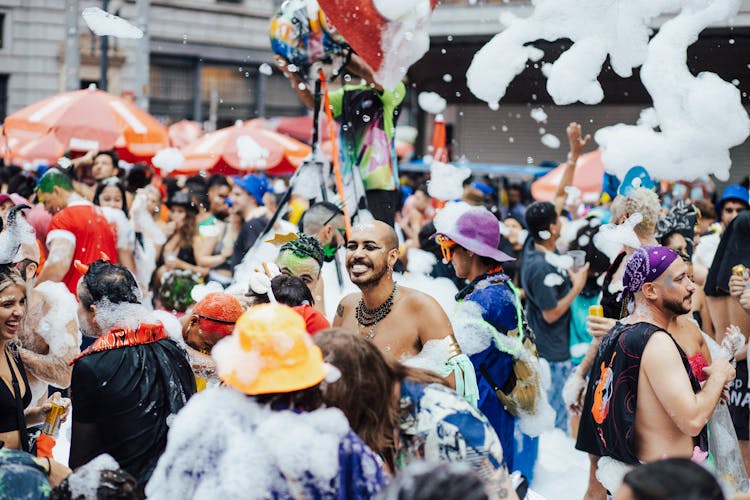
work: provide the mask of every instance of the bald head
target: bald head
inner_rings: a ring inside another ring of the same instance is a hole
[[[381,243],[387,251],[398,249],[399,245],[398,237],[393,227],[381,221],[374,220],[359,224],[352,228],[352,238],[361,239],[365,237]]]
[[[351,237],[347,243],[346,264],[352,282],[363,290],[384,283],[387,287],[392,281],[392,274],[393,268],[398,258],[398,238],[392,227],[380,221],[372,221],[356,225],[352,230]]]

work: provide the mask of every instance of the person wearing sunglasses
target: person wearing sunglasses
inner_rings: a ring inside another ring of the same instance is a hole
[[[336,253],[338,249],[346,244],[347,238],[344,215],[343,211],[331,202],[319,202],[310,206],[303,216],[300,222],[300,232],[313,237],[319,241],[324,249],[324,262],[332,262],[335,258]]]
[[[457,276],[470,282],[455,296],[459,303],[453,314],[452,321],[456,338],[464,353],[469,357],[475,372],[480,395],[477,407],[487,418],[499,437],[510,470],[519,470],[528,480],[532,479],[538,448],[538,441],[524,432],[524,419],[539,419],[542,414],[552,412],[541,384],[541,374],[532,332],[528,329],[522,310],[519,291],[503,270],[503,265],[515,259],[498,249],[501,241],[499,220],[485,207],[473,207],[465,203],[455,203],[439,211],[434,221],[436,233],[435,239],[441,248],[444,261],[452,264]],[[525,377],[516,368],[516,359],[527,360]],[[521,387],[527,387],[529,398],[523,400],[517,396]]]

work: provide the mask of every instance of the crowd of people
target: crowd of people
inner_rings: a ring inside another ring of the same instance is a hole
[[[721,195],[678,199],[641,168],[594,206],[583,205],[571,184],[577,161],[589,141],[576,123],[568,128],[570,154],[554,201],[529,201],[524,187],[475,177],[465,181],[461,200],[432,199],[424,178],[404,178],[392,195],[402,197],[387,217],[349,221],[336,203],[283,196],[288,183],[259,174],[161,179],[148,165],[121,168],[115,152],[91,153],[30,175],[7,166],[0,206],[3,225],[0,234],[0,441],[0,495],[4,498],[216,498],[373,498],[532,498],[540,434],[555,427],[576,439],[576,448],[590,455],[588,498],[677,498],[680,491],[704,491],[698,499],[748,494],[749,408],[745,333],[750,331],[750,258],[742,245],[750,238],[748,187],[730,184]],[[431,289],[406,286],[415,274],[455,292],[455,307],[447,311]],[[69,457],[55,456],[60,424],[70,418]],[[344,267],[343,285],[336,277],[336,268]]]

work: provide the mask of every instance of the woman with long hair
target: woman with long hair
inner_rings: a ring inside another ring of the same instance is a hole
[[[94,193],[93,203],[101,208],[116,235],[116,243],[118,256],[118,261],[131,271],[135,273],[135,262],[134,258],[135,236],[132,222],[128,219],[128,207],[125,187],[117,177],[110,177],[99,182]]]
[[[203,276],[208,273],[208,269],[197,265],[193,249],[198,236],[196,218],[198,211],[196,206],[188,193],[182,192],[176,192],[167,204],[170,210],[169,217],[172,232],[163,247],[161,256],[158,262],[157,277],[160,281],[166,271],[181,270]]]
[[[499,438],[483,416],[456,392],[445,385],[445,380],[434,373],[406,366],[394,359],[385,357],[378,348],[364,338],[342,329],[329,329],[314,336],[313,341],[321,348],[325,360],[340,370],[341,378],[337,382],[323,385],[323,398],[326,405],[337,407],[344,412],[352,428],[372,450],[381,456],[392,473],[414,460],[453,462],[466,462],[486,481],[490,489],[503,498],[517,498],[511,485]]]
[[[49,401],[37,406],[30,406],[32,402],[32,392],[22,360],[16,349],[18,336],[26,311],[26,284],[17,269],[3,263],[0,267],[0,352],[0,380],[0,440],[5,448],[27,450],[31,447],[26,427],[42,423],[51,406]]]

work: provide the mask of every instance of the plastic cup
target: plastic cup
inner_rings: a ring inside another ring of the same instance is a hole
[[[577,270],[581,268],[585,265],[586,257],[586,252],[582,250],[571,250],[566,253],[573,259],[573,268]]]

